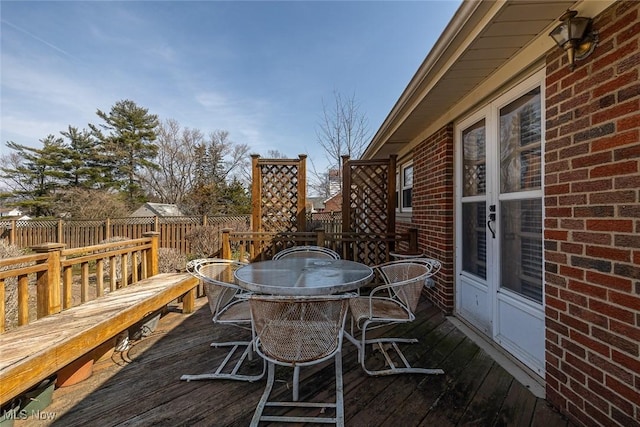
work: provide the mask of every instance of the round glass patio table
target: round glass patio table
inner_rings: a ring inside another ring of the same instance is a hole
[[[275,295],[298,296],[306,296],[329,295],[356,290],[373,279],[373,270],[365,265],[354,261],[311,258],[284,258],[286,259],[264,261],[251,263],[236,270],[234,274],[236,281],[239,286],[252,292]]]

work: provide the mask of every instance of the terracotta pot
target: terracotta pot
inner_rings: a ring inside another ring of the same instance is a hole
[[[80,358],[58,371],[57,378],[58,378],[57,383],[58,387],[65,387],[73,385],[88,378],[92,375],[94,361],[93,356],[93,352],[90,353]]]

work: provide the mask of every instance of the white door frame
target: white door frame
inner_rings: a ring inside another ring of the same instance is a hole
[[[544,378],[544,288],[542,294],[542,302],[538,303],[500,286],[501,240],[499,219],[501,202],[526,198],[540,198],[542,202],[542,224],[544,224],[544,173],[545,91],[544,70],[540,70],[488,102],[456,124],[454,136],[455,143],[456,193],[456,242],[455,312],[468,321],[539,375]],[[499,127],[500,109],[536,87],[540,87],[542,144],[541,153],[541,185],[539,190],[500,194]],[[496,234],[495,239],[487,227],[485,232],[486,250],[486,281],[462,271],[462,241],[463,233],[462,212],[463,198],[465,202],[486,202],[486,213],[489,214],[489,205],[495,205],[498,221],[493,223]],[[485,122],[486,189],[485,196],[462,197],[463,183],[461,178],[462,168],[462,132],[484,118]]]

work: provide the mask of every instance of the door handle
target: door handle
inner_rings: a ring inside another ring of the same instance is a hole
[[[495,239],[496,235],[494,230],[490,224],[495,223],[496,219],[496,212],[495,214],[496,206],[494,205],[490,205],[489,210],[490,212],[488,217],[487,226],[491,233],[493,238]]]

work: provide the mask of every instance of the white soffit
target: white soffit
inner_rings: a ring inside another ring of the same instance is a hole
[[[491,80],[503,68],[517,57],[519,70],[509,68],[512,77],[526,68],[555,46],[548,33],[557,22],[558,17],[569,8],[574,8],[577,2],[573,0],[514,0],[510,1],[494,1],[464,2],[447,28],[405,90],[367,149],[363,158],[384,158],[393,153],[397,153],[423,138],[426,130],[433,132],[456,117],[449,117],[453,108],[487,80]],[[522,59],[523,53],[532,43],[537,48]],[[610,4],[610,0],[597,3],[601,3]],[[457,111],[464,109],[458,105]]]

